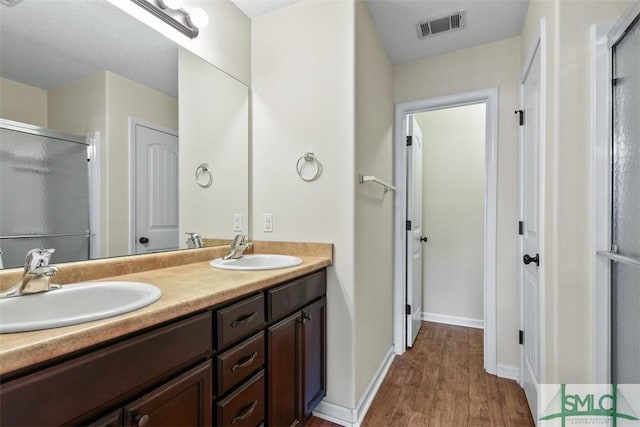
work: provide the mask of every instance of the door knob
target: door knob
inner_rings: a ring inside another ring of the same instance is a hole
[[[144,244],[145,244],[149,243],[149,239],[146,237],[140,237],[139,242],[139,243]]]
[[[534,263],[538,266],[539,266],[539,254],[536,254],[535,257],[531,257],[530,255],[526,254],[525,254],[523,258],[523,260],[524,264],[528,265],[533,262]]]
[[[420,239],[421,242],[427,242],[428,240],[429,239],[425,236],[421,236]]]

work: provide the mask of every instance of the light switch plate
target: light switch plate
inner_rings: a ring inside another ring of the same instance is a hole
[[[266,232],[273,232],[273,215],[270,213],[265,213],[264,216],[264,224],[263,231]]]
[[[242,214],[236,213],[237,214],[233,214],[233,231],[236,232],[241,232],[242,230]]]

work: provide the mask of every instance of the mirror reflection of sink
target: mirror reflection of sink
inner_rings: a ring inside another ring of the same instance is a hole
[[[158,300],[162,294],[161,290],[155,286],[149,284],[137,282],[114,282],[99,282],[64,285],[62,288],[36,294],[0,299],[0,333],[22,332],[73,325],[115,316],[133,311],[146,306]]]
[[[238,259],[223,260],[221,257],[210,262],[210,265],[215,268],[230,270],[242,270],[246,271],[263,270],[286,268],[300,265],[303,261],[298,257],[286,255],[268,254],[255,254],[251,255],[245,255]]]

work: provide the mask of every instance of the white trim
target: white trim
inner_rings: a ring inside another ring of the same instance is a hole
[[[484,369],[491,374],[496,374],[497,356],[496,270],[497,224],[497,166],[499,89],[496,87],[458,94],[397,104],[395,108],[394,163],[394,181],[397,188],[394,201],[394,244],[393,339],[395,354],[403,354],[406,348],[405,319],[406,283],[406,256],[405,252],[406,240],[405,226],[406,210],[406,153],[405,134],[407,114],[456,106],[486,102],[485,183],[484,264],[484,318],[485,325],[484,348]]]
[[[139,125],[177,137],[179,136],[177,130],[161,126],[151,122],[129,116],[129,124],[129,174],[128,178],[129,200],[128,235],[129,254],[136,254],[136,244],[135,240],[136,232],[135,225],[136,211],[136,184],[135,180],[136,172],[136,135],[135,128]]]
[[[93,135],[88,138],[90,141],[89,151],[90,155],[89,170],[89,190],[90,194],[89,201],[90,223],[90,259],[99,258],[103,256],[101,248],[102,242],[102,216],[103,208],[101,205],[101,180],[100,175],[101,171],[100,160],[101,162],[100,149],[100,132],[96,131]]]
[[[594,269],[593,327],[594,383],[609,384],[611,376],[610,343],[610,310],[611,306],[610,287],[610,260],[596,256],[597,251],[610,249],[610,223],[611,189],[610,185],[611,169],[610,137],[611,85],[611,61],[610,50],[607,46],[607,34],[613,26],[612,24],[593,25],[591,30],[592,44],[592,118],[593,158],[594,172],[592,177],[594,224],[594,247],[592,252]]]
[[[382,362],[376,374],[365,391],[356,409],[349,409],[342,406],[323,401],[320,402],[312,414],[319,418],[349,427],[359,427],[372,403],[395,357],[394,348],[391,347]]]
[[[479,329],[484,329],[484,321],[481,319],[475,319],[463,317],[446,315],[439,314],[435,313],[423,312],[422,315],[422,320],[425,321],[438,323],[472,328]]]
[[[509,379],[511,380],[518,381],[520,376],[520,367],[502,364],[497,364],[497,376],[501,378]]]

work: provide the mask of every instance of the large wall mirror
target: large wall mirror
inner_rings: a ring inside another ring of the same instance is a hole
[[[236,234],[248,234],[248,156],[248,88],[228,74],[203,60],[104,0],[23,0],[12,7],[0,5],[0,245],[3,268],[21,267],[27,250],[36,247],[56,248],[52,263],[186,248],[186,232],[199,232],[207,245],[224,244]]]

